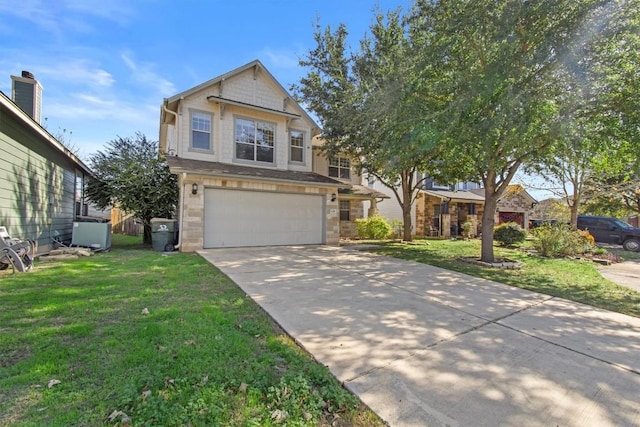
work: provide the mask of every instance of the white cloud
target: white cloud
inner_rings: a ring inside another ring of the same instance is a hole
[[[106,1],[102,0],[65,0],[64,4],[69,10],[83,14],[100,17],[120,24],[126,24],[134,12],[130,6],[134,2],[123,0],[110,0]]]
[[[132,73],[131,78],[132,81],[149,87],[156,91],[158,95],[167,97],[176,93],[176,89],[173,83],[161,76],[154,70],[155,64],[143,62],[139,63],[134,60],[132,52],[126,51],[121,54],[122,60]]]
[[[51,112],[51,116],[60,119],[84,120],[89,121],[98,120],[108,122],[119,122],[138,123],[146,125],[150,123],[157,124],[158,116],[158,106],[150,104],[143,104],[136,101],[131,102],[123,99],[102,97],[94,94],[84,93],[75,93],[64,99],[65,100],[55,99],[50,100],[47,104],[47,110]]]
[[[103,87],[110,87],[116,81],[112,74],[89,61],[84,59],[68,58],[64,59],[56,58],[56,60],[39,68],[38,73],[43,75],[48,79],[59,81],[73,82],[73,84]]]
[[[69,31],[86,33],[94,30],[82,17],[99,17],[122,25],[126,24],[133,13],[130,2],[122,0],[62,0],[22,0],[18,6],[14,0],[0,0],[0,13],[16,17],[28,21],[58,37]]]
[[[260,53],[260,58],[267,58],[267,60],[265,61],[268,68],[274,67],[275,68],[291,68],[295,69],[299,68],[298,62],[298,58],[293,51],[285,50],[274,50],[270,48],[264,48]]]

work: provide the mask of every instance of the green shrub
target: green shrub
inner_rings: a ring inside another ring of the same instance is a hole
[[[589,232],[585,230],[572,230],[569,235],[569,240],[568,251],[567,255],[579,255],[587,253],[592,253],[596,249],[595,240],[593,236]]]
[[[460,231],[463,237],[471,237],[472,235],[472,230],[473,226],[471,222],[467,221],[464,221],[460,226]]]
[[[388,237],[391,233],[392,229],[385,219],[379,216],[372,216],[372,217],[360,219],[356,219],[357,232],[360,238],[365,239],[383,239]]]
[[[526,233],[524,229],[514,222],[507,223],[501,224],[494,229],[494,240],[498,242],[504,246],[510,246],[518,243],[522,243],[526,237]]]
[[[541,256],[550,257],[557,257],[563,254],[567,245],[567,237],[568,227],[564,226],[559,226],[548,224],[544,224],[534,229],[532,232],[535,238],[533,245]]]
[[[400,220],[395,218],[391,220],[390,225],[392,230],[391,235],[392,233],[393,238],[399,239],[402,238],[404,229],[404,223]]]
[[[581,255],[587,253],[593,253],[597,248],[593,236],[586,231],[580,230],[571,230],[568,225],[556,225],[546,224],[536,228],[532,231],[535,238],[533,245],[540,255],[548,257],[557,257]]]

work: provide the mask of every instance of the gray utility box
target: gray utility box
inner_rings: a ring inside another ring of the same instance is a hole
[[[111,223],[83,222],[73,222],[72,241],[72,246],[76,246],[87,247],[96,250],[105,250],[111,247]]]
[[[156,218],[151,219],[152,242],[153,250],[158,251],[165,251],[169,252],[173,250],[176,238],[177,228],[177,221],[174,219]]]

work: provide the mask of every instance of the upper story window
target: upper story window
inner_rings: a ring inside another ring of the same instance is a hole
[[[328,175],[331,177],[346,179],[350,179],[350,160],[345,157],[337,156],[339,157],[333,157],[329,159]]]
[[[480,185],[476,183],[470,182],[460,182],[455,185],[455,189],[461,191],[467,191],[477,189],[481,188],[480,187]]]
[[[212,151],[212,116],[206,113],[195,111],[191,111],[191,143],[190,148],[197,150],[201,150]]]
[[[304,132],[295,130],[291,130],[290,133],[290,162],[304,163]]]
[[[235,118],[235,155],[236,159],[261,162],[274,163],[274,158],[275,132],[276,124],[241,118]]]

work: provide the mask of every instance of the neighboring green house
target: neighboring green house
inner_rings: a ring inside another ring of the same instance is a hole
[[[46,252],[53,246],[54,240],[70,242],[72,238],[73,222],[78,216],[87,214],[87,207],[83,197],[84,181],[92,173],[86,165],[40,125],[41,87],[31,73],[23,72],[21,77],[13,76],[12,97],[15,102],[0,91],[0,226],[5,226],[12,237],[37,240],[38,252]]]

